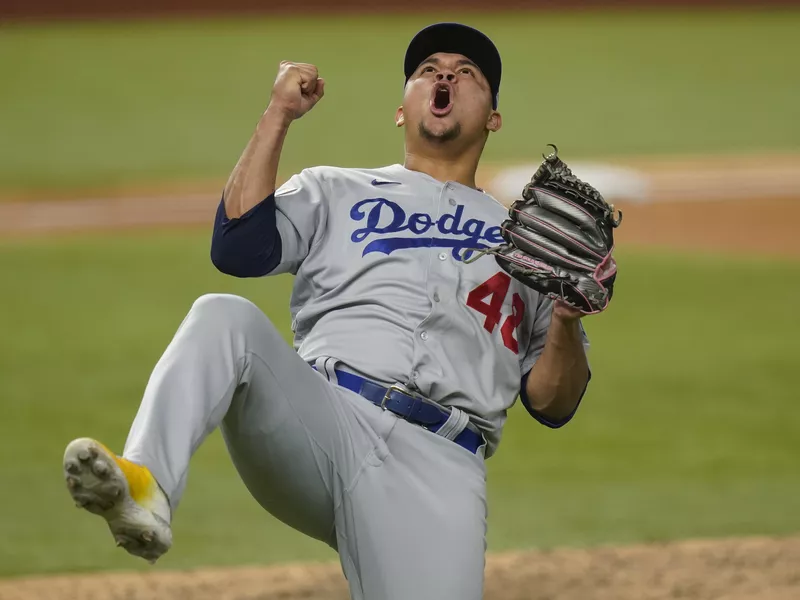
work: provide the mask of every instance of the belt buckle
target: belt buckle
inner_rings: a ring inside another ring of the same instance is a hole
[[[386,408],[386,404],[390,397],[392,392],[398,392],[416,399],[427,400],[424,396],[418,393],[408,389],[398,384],[392,384],[387,390],[380,404],[380,408],[384,410],[390,410]]]
[[[394,384],[389,387],[380,404],[381,409],[386,410],[402,418],[407,422],[413,423],[425,430],[430,431],[430,428],[426,425],[408,420],[407,416],[396,412],[386,407],[386,403],[390,398],[392,392],[395,391],[422,402],[436,405],[429,399],[420,393],[397,384]],[[442,410],[447,410],[442,407],[436,407]]]

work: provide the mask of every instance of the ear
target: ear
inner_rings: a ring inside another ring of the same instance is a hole
[[[492,111],[487,122],[486,126],[488,131],[495,132],[500,130],[502,126],[502,118],[499,112],[495,111]]]
[[[396,112],[395,121],[396,127],[400,127],[404,126],[405,122],[403,110],[403,106],[399,106]]]

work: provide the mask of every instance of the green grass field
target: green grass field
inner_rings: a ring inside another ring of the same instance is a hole
[[[5,26],[0,32],[0,191],[13,197],[13,190],[51,190],[55,196],[77,190],[185,180],[224,183],[267,101],[280,59],[315,62],[327,80],[326,97],[313,113],[295,125],[284,153],[283,170],[287,174],[312,164],[379,165],[402,160],[401,136],[391,121],[402,94],[402,57],[408,40],[423,25],[455,15],[435,15],[303,18],[267,17],[245,19]],[[747,12],[602,12],[465,14],[457,18],[484,29],[499,44],[505,67],[500,106],[506,127],[491,140],[485,158],[498,164],[537,158],[546,143],[555,141],[571,156],[701,152],[770,152],[800,149],[800,120],[796,109],[800,93],[800,10]]]
[[[673,255],[627,248],[619,255],[622,277],[609,313],[585,321],[592,340],[593,383],[577,418],[565,430],[548,431],[515,407],[499,452],[490,464],[490,549],[800,532],[800,471],[796,468],[800,423],[796,375],[800,344],[800,263]],[[198,180],[224,183],[265,104],[280,59],[315,61],[328,81],[325,101],[293,128],[283,159],[285,174],[313,164],[372,165],[401,161],[401,137],[390,121],[402,92],[401,58],[410,35],[429,22],[454,15],[310,19],[266,18],[215,21],[16,25],[0,28],[0,197],[13,197],[15,190],[51,190],[53,195],[97,188]],[[0,475],[0,575],[146,567],[114,547],[104,524],[74,508],[63,485],[60,456],[73,437],[93,435],[120,449],[151,369],[195,298],[206,292],[234,292],[255,300],[288,335],[289,277],[244,282],[216,274],[208,259],[210,230],[180,230],[0,241]],[[797,100],[800,95],[800,10],[763,12],[468,14],[462,19],[487,31],[497,41],[506,62],[501,104],[506,126],[488,145],[487,159],[500,164],[538,157],[545,143],[555,141],[572,156],[679,153],[797,151],[800,146]],[[248,496],[216,433],[197,454],[185,499],[175,522],[176,546],[156,568],[334,558],[332,552],[276,523]]]
[[[622,273],[613,307],[601,317],[587,319],[595,378],[577,419],[565,429],[554,432],[537,425],[523,410],[514,410],[498,455],[490,461],[490,549],[743,534],[778,534],[800,531],[800,476],[796,464],[800,411],[797,402],[796,359],[800,354],[800,326],[794,312],[800,300],[800,264],[659,255],[630,249],[620,255]],[[64,446],[71,438],[88,434],[120,449],[150,371],[196,296],[210,291],[241,293],[258,303],[288,334],[289,278],[240,281],[217,274],[207,258],[209,232],[184,231],[0,243],[0,270],[4,281],[0,315],[0,393],[5,411],[0,427],[4,503],[0,516],[0,574],[145,567],[114,547],[103,522],[74,508],[63,485],[60,461]],[[325,547],[300,537],[265,514],[245,492],[217,434],[197,454],[187,493],[175,522],[177,546],[157,568],[335,558]]]

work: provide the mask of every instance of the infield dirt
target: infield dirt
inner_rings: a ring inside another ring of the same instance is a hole
[[[800,156],[753,159],[708,157],[691,161],[674,159],[634,162],[628,164],[649,175],[654,186],[652,202],[617,204],[624,211],[624,222],[615,234],[619,249],[629,245],[654,245],[672,249],[751,253],[800,258],[800,237],[794,227],[800,219]],[[220,192],[198,183],[181,194],[173,188],[139,188],[118,196],[85,200],[67,199],[51,201],[41,198],[13,202],[8,196],[0,205],[0,238],[45,234],[155,227],[211,226]],[[773,162],[769,187],[754,185],[758,171],[766,169],[765,162]],[[482,174],[485,182],[489,182],[496,171],[487,168]]]
[[[795,600],[800,596],[800,538],[774,539],[754,538],[710,541],[689,541],[658,545],[518,552],[490,556],[487,563],[486,600]],[[338,564],[293,564],[261,568],[249,567],[144,574],[118,573],[49,577],[0,581],[0,600],[140,600],[156,598],[164,600],[345,600],[349,597]]]

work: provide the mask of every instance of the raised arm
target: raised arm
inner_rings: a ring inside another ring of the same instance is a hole
[[[318,70],[314,65],[284,61],[280,65],[269,104],[258,123],[255,131],[229,178],[223,196],[226,214],[229,219],[240,217],[275,192],[276,180],[281,151],[291,122],[311,110],[324,94],[324,80],[318,77]]]
[[[315,106],[324,94],[324,80],[318,77],[317,68],[309,64],[283,61],[280,66],[268,106],[258,122],[256,129],[229,178],[215,219],[211,250],[211,261],[221,272],[238,277],[257,277],[273,272],[282,260],[282,241],[276,221],[276,180],[281,151],[291,122],[301,117]]]

